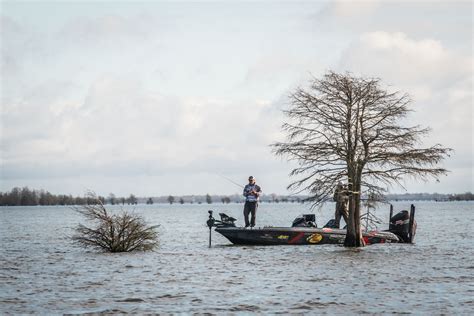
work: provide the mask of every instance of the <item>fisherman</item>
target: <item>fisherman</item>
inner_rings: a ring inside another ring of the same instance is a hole
[[[258,205],[259,196],[260,196],[262,192],[260,186],[256,185],[256,180],[252,175],[248,179],[249,183],[244,187],[243,194],[246,199],[244,209],[245,227],[254,227],[255,225],[256,213]],[[251,217],[250,224],[248,217],[251,213]]]
[[[348,194],[347,187],[344,186],[342,182],[339,181],[336,187],[333,198],[336,203],[335,216],[334,228],[339,228],[340,224],[341,216],[343,217],[347,225],[348,219],[348,206],[349,198]]]

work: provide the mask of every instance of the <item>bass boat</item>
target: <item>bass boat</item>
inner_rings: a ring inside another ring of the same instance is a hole
[[[335,244],[343,244],[346,236],[346,229],[334,228],[334,220],[330,220],[324,227],[318,228],[315,222],[315,214],[305,214],[298,217],[294,220],[291,227],[269,227],[253,228],[237,227],[235,224],[236,219],[223,213],[219,213],[221,220],[216,220],[213,216],[213,210],[208,210],[209,218],[207,222],[209,229],[209,246],[211,246],[211,232],[213,227],[215,227],[215,231],[221,234],[234,244],[239,245],[312,245]],[[415,212],[415,208],[412,204],[410,212],[404,210],[393,216],[392,217],[393,209],[391,206],[389,230],[380,231],[376,230],[368,231],[364,231],[362,235],[366,245],[382,243],[413,243],[416,230],[416,222],[414,218]]]

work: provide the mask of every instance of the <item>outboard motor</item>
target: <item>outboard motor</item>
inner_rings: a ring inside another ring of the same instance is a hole
[[[411,243],[414,241],[414,237],[416,233],[416,222],[414,218],[415,208],[412,204],[410,214],[407,210],[403,210],[398,213],[390,218],[389,231],[393,233],[399,237],[403,242],[407,243]]]
[[[302,214],[295,218],[292,224],[292,227],[312,227],[317,228],[315,214]]]

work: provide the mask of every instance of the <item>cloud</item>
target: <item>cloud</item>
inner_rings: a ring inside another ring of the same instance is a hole
[[[167,186],[179,189],[181,183],[221,170],[234,179],[252,173],[260,178],[272,179],[274,186],[284,188],[289,181],[286,176],[289,165],[274,158],[268,145],[283,138],[280,126],[284,118],[280,110],[287,107],[286,96],[296,85],[306,83],[310,73],[319,76],[326,69],[350,70],[358,74],[381,77],[384,82],[412,94],[417,112],[414,121],[434,127],[432,139],[455,147],[458,165],[471,161],[466,137],[473,129],[466,113],[471,113],[472,95],[471,17],[465,5],[427,5],[405,3],[332,1],[307,23],[308,10],[316,10],[318,6],[311,3],[300,5],[239,5],[222,7],[213,5],[190,7],[147,3],[141,6],[115,5],[40,6],[8,7],[0,23],[2,42],[1,54],[2,100],[0,145],[2,177],[10,179],[7,185],[48,182],[51,177],[60,189],[60,178],[68,178],[68,185],[86,174],[89,182],[102,177],[102,187],[120,177],[133,183],[135,175],[165,182]],[[46,17],[53,8],[61,14]],[[213,18],[214,24],[202,23],[203,19]],[[181,178],[171,184],[172,174]],[[451,19],[457,23],[439,23]],[[28,182],[26,177],[35,178],[35,182]]]
[[[108,14],[94,17],[84,16],[79,16],[71,20],[64,25],[62,29],[58,31],[57,36],[73,45],[79,45],[89,49],[98,45],[117,45],[134,46],[141,42],[156,39],[156,32],[160,30],[160,23],[159,19],[146,13],[136,14],[137,15],[126,16],[114,14]]]
[[[261,56],[259,59],[249,66],[244,81],[243,88],[247,91],[251,91],[252,94],[265,94],[269,97],[275,98],[275,92],[279,93],[288,94],[290,90],[294,88],[298,83],[306,81],[310,76],[310,72],[320,69],[318,61],[313,59],[315,56],[307,57],[297,56],[290,54],[285,54],[280,52]]]
[[[367,33],[379,31],[394,33],[400,32],[407,34],[412,38],[417,39],[429,38],[440,41],[449,47],[472,54],[472,30],[474,21],[472,17],[473,3],[469,1],[384,1],[330,1],[321,10],[310,16],[309,20],[312,25],[313,31],[320,36],[330,33],[332,38],[336,38],[336,42],[340,43],[350,37],[359,36],[363,33]]]
[[[2,78],[2,89],[7,90],[15,89],[11,83],[15,80],[20,78],[26,70],[26,64],[31,62],[37,56],[43,56],[44,52],[40,41],[41,33],[37,31],[24,27],[21,23],[14,19],[4,15],[0,15],[0,75]]]
[[[160,177],[171,174],[179,175],[184,178],[203,173],[213,174],[217,171],[246,174],[252,170],[271,170],[276,162],[268,146],[279,129],[280,111],[264,94],[239,92],[226,96],[226,90],[233,89],[237,79],[227,81],[218,78],[232,69],[222,68],[210,57],[196,68],[205,70],[215,68],[220,72],[196,73],[188,69],[189,64],[196,66],[197,57],[191,52],[185,51],[176,57],[176,51],[182,46],[168,48],[167,52],[153,50],[161,42],[159,24],[137,16],[126,17],[108,15],[99,17],[78,17],[62,26],[42,30],[41,36],[34,36],[38,54],[33,51],[26,51],[31,29],[11,20],[4,22],[3,32],[9,32],[8,50],[18,66],[29,71],[21,72],[4,87],[6,92],[2,97],[0,148],[1,152],[1,173],[6,185],[21,185],[63,179],[91,179],[95,177]],[[156,69],[165,69],[166,76],[155,77]],[[11,76],[12,70],[2,69],[2,75]],[[224,54],[218,61],[230,59]],[[192,57],[188,62],[186,56]]]
[[[380,1],[376,0],[368,0],[353,2],[345,0],[335,0],[337,1],[332,1],[329,7],[333,14],[337,16],[342,19],[345,19],[353,17],[361,17],[370,15],[374,13],[379,5],[380,5]]]
[[[257,154],[265,160],[261,165],[272,158],[268,146],[270,140],[268,136],[273,130],[279,111],[273,108],[271,102],[263,100],[239,100],[198,97],[191,98],[165,95],[147,88],[140,80],[118,76],[101,76],[94,81],[81,99],[73,98],[67,84],[56,82],[30,91],[31,98],[26,98],[20,103],[7,105],[8,111],[2,115],[6,133],[2,136],[3,168],[5,177],[43,177],[49,174],[56,177],[61,175],[68,176],[89,174],[118,175],[127,175],[131,173],[157,175],[170,170],[204,171],[228,164],[240,165],[240,169],[245,168],[245,161]]]
[[[378,31],[363,34],[350,45],[343,53],[338,68],[342,70],[349,70],[365,75],[378,77],[382,76],[386,83],[395,84],[399,87],[409,89],[419,99],[427,99],[435,90],[456,86],[472,74],[472,57],[459,54],[444,47],[440,41],[429,39],[415,40],[400,32],[391,33]]]

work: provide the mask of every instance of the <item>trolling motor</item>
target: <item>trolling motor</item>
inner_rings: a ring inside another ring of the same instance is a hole
[[[212,227],[214,226],[215,220],[212,215],[213,211],[211,210],[208,211],[209,215],[209,218],[206,223],[209,228],[209,248],[211,248],[211,239]]]
[[[212,227],[222,228],[223,227],[236,227],[235,223],[236,219],[227,215],[224,213],[219,213],[221,219],[220,220],[216,220],[213,216],[213,211],[208,209],[209,217],[206,223],[209,228],[209,249],[211,246],[211,239]]]

